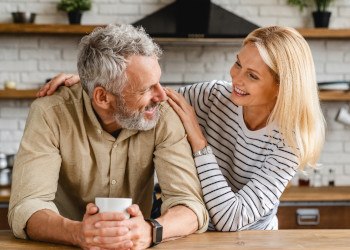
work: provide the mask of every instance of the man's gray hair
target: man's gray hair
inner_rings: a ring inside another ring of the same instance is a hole
[[[77,65],[79,74],[83,88],[92,99],[94,88],[98,86],[104,87],[107,91],[116,94],[120,94],[127,80],[126,73],[128,58],[133,55],[152,56],[160,57],[162,53],[160,48],[149,36],[142,27],[135,28],[132,25],[123,24],[119,25],[109,25],[104,28],[99,27],[93,30],[90,34],[83,37],[79,45],[78,61]]]

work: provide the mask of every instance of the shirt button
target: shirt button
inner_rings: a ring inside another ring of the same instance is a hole
[[[115,185],[117,181],[113,179],[111,182],[112,185]]]

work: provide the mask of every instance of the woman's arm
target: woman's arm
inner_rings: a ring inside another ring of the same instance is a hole
[[[221,107],[216,102],[214,111],[210,111],[213,100],[219,100],[223,102],[225,98],[222,93],[226,91],[222,88],[218,91],[211,83],[206,86],[202,85],[194,85],[181,90],[187,101],[194,105],[193,108],[188,104],[184,104],[185,100],[179,95],[173,92],[167,95],[173,100],[169,101],[184,123],[191,145],[202,138],[195,136],[200,129],[197,120],[192,117],[196,115],[201,122],[201,127],[205,129],[208,138],[218,138],[217,134],[223,134],[228,142],[221,141],[217,142],[227,147],[229,156],[234,161],[224,166],[219,167],[217,159],[222,161],[223,157],[220,148],[213,148],[216,155],[211,154],[198,157],[195,158],[196,165],[202,188],[205,202],[213,224],[218,231],[234,231],[248,229],[257,225],[257,221],[262,222],[259,229],[268,229],[269,223],[274,216],[279,202],[279,198],[288,182],[294,176],[297,163],[296,156],[289,153],[289,148],[276,147],[274,152],[266,151],[266,158],[260,168],[253,166],[250,167],[245,161],[238,163],[240,159],[235,156],[234,140],[233,136],[220,129],[213,129],[208,125],[209,119],[213,119],[214,112]],[[227,112],[228,107],[224,106],[226,110],[226,115],[232,119],[232,113]],[[197,132],[192,133],[190,129],[198,125],[199,129],[193,129]],[[216,114],[223,120],[222,123],[227,122],[220,114]],[[244,183],[239,184],[242,178],[245,178]],[[267,223],[267,227],[261,227],[265,224]],[[211,118],[207,115],[211,112]],[[203,137],[203,132],[199,134]],[[221,172],[225,171],[225,176]],[[231,183],[235,183],[236,187]]]
[[[207,141],[202,132],[199,123],[198,123],[196,114],[193,107],[187,103],[184,97],[180,94],[171,89],[165,88],[166,93],[169,98],[168,101],[169,103],[179,116],[185,128],[187,134],[187,138],[191,146],[193,153],[198,151],[202,149],[207,145]]]

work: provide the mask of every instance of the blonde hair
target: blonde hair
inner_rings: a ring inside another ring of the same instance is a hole
[[[270,115],[268,123],[276,122],[286,143],[294,148],[295,152],[299,155],[300,167],[302,168],[307,165],[314,166],[316,165],[323,146],[325,134],[325,122],[320,105],[316,80],[315,68],[312,56],[311,51],[306,41],[295,29],[286,27],[274,26],[256,29],[249,34],[242,44],[253,43],[257,48],[262,58],[270,69],[279,85],[279,92],[277,98],[276,104]]]

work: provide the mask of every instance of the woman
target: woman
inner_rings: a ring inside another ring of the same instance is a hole
[[[181,95],[171,90],[165,90],[169,97],[169,102],[182,120],[188,135],[188,140],[192,148],[199,178],[201,182],[205,202],[211,218],[210,229],[220,231],[232,231],[258,229],[278,229],[278,224],[276,215],[279,203],[279,199],[285,188],[298,169],[307,165],[315,166],[324,141],[325,124],[319,102],[314,65],[310,49],[306,41],[298,32],[291,28],[273,26],[257,29],[247,36],[234,64],[231,69],[232,83],[216,81],[195,84],[180,89]],[[74,78],[68,85],[78,80]],[[45,87],[44,92],[50,87]]]

